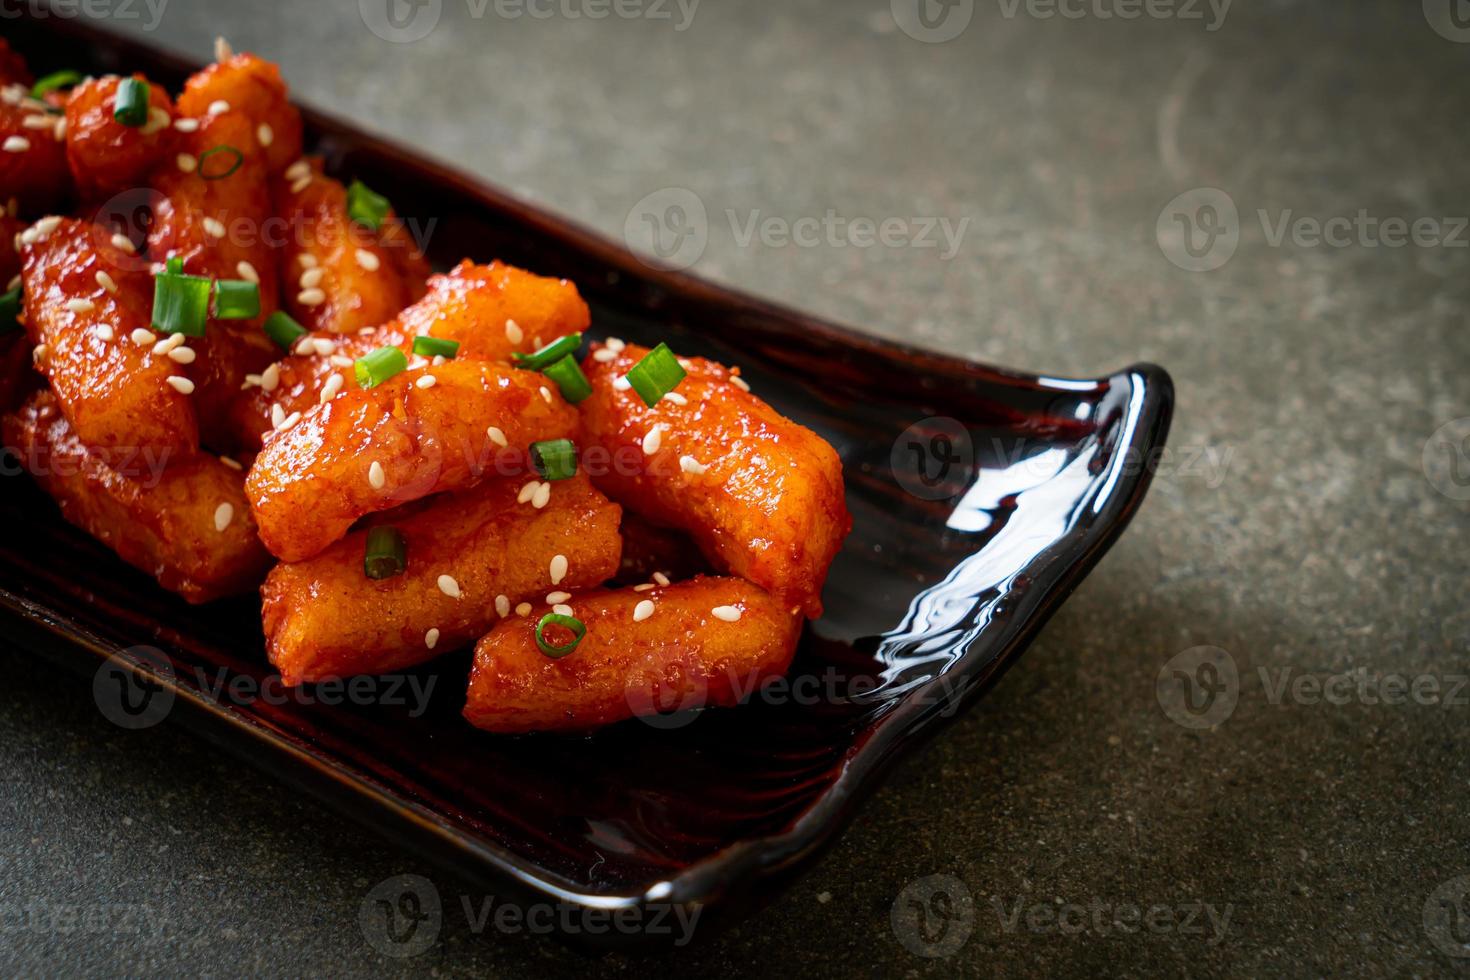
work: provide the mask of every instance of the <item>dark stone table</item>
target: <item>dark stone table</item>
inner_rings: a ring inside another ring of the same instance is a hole
[[[653,963],[618,955],[595,961],[541,937],[471,930],[449,881],[383,841],[217,753],[173,724],[128,734],[99,717],[85,684],[8,650],[0,702],[0,969],[5,973],[583,975],[589,972],[1065,976],[1431,974],[1465,966],[1470,861],[1470,609],[1465,601],[1470,503],[1470,424],[1470,232],[1466,232],[1470,20],[1441,3],[1244,0],[1224,11],[1201,0],[1001,0],[934,8],[921,20],[910,3],[772,2],[633,3],[442,0],[442,20],[420,41],[390,44],[369,32],[356,2],[170,2],[155,26],[144,3],[99,0],[117,27],[206,58],[216,33],[279,60],[301,97],[385,131],[615,236],[640,198],[667,186],[693,189],[710,214],[709,242],[694,271],[876,332],[1027,370],[1093,376],[1144,358],[1168,367],[1180,391],[1172,449],[1136,522],[1019,664],[982,703],[898,769],[831,851],[775,903],[734,929]],[[400,872],[435,876],[450,907],[439,943],[414,960],[384,960],[358,930],[358,908],[373,885]],[[890,912],[938,881],[952,897],[948,955]],[[903,219],[890,246],[857,247],[849,233],[854,219]],[[745,233],[753,216],[825,225],[815,240]],[[944,219],[958,243],[928,235],[917,219]]]

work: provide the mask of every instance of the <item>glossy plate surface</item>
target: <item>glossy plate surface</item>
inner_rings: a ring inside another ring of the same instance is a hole
[[[280,698],[231,699],[211,693],[223,679],[270,679],[254,599],[190,608],[60,519],[55,506],[25,478],[6,479],[0,507],[8,532],[0,545],[0,613],[16,639],[90,675],[110,656],[172,692],[179,717],[253,763],[274,770],[487,889],[510,882],[557,900],[601,905],[684,902],[739,909],[828,841],[896,755],[975,698],[1020,652],[1121,531],[1142,498],[1172,414],[1172,387],[1162,369],[1142,364],[1090,382],[1037,378],[902,348],[681,275],[652,270],[613,244],[325,115],[307,111],[308,146],[328,156],[329,170],[389,190],[399,214],[436,223],[428,244],[436,265],[493,257],[575,281],[594,308],[594,330],[741,365],[756,392],[833,443],[843,459],[854,528],[827,581],[825,618],[807,628],[789,687],[738,708],[629,723],[586,737],[500,738],[476,732],[459,718],[469,657],[455,653],[417,672],[421,684],[435,681],[429,710],[417,718],[398,707],[307,704]],[[37,70],[141,71],[175,89],[194,65],[67,20],[8,23],[6,34]]]

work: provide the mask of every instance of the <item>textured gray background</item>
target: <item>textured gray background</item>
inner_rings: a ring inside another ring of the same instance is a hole
[[[440,25],[420,42],[389,45],[365,29],[356,2],[170,2],[151,39],[205,57],[216,32],[279,60],[301,98],[353,117],[615,236],[640,198],[667,185],[696,191],[712,216],[708,248],[694,271],[875,331],[1026,370],[1094,375],[1142,358],[1168,366],[1180,390],[1171,456],[1132,528],[991,696],[896,772],[830,853],[773,905],[733,931],[654,964],[616,955],[593,961],[544,940],[468,929],[452,882],[266,778],[241,769],[172,725],[128,735],[99,717],[84,685],[9,651],[0,655],[0,901],[58,912],[148,906],[147,935],[6,927],[0,938],[3,972],[522,975],[679,971],[889,975],[1430,974],[1466,964],[1435,942],[1441,896],[1463,901],[1470,860],[1470,706],[1272,703],[1257,671],[1402,673],[1445,681],[1467,672],[1466,514],[1444,467],[1422,467],[1424,445],[1441,425],[1470,415],[1470,251],[1463,247],[1272,244],[1258,216],[1449,218],[1465,216],[1469,47],[1436,33],[1418,4],[1240,0],[1215,32],[1203,20],[1038,17],[998,0],[981,0],[958,39],[928,45],[897,29],[886,2],[703,2],[684,31],[669,20],[473,17],[465,0],[446,0]],[[740,246],[723,214],[972,219],[958,253],[946,262],[933,249]],[[439,944],[412,961],[383,960],[357,929],[358,908],[372,885],[404,871],[433,876],[451,906]],[[1001,914],[1017,905],[1232,907],[1224,940],[1191,934],[1007,931]],[[1172,656],[1203,644],[1228,650],[1242,675],[1238,707],[1212,731],[1176,726],[1155,697],[1155,678]],[[1155,221],[1177,193],[1220,187],[1239,209],[1239,250],[1217,271],[1186,272],[1164,257]],[[951,958],[920,959],[894,934],[889,910],[908,883],[935,874],[958,875],[974,898],[973,935]]]

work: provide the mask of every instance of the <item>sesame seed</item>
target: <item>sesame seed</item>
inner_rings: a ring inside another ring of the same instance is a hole
[[[88,313],[95,311],[95,305],[91,300],[83,299],[71,299],[66,302],[65,307],[69,312],[76,313]]]
[[[51,129],[53,126],[53,118],[44,114],[25,116],[22,121],[23,128],[35,130],[44,129]]]
[[[625,376],[617,376],[612,383],[614,389],[620,391],[625,391],[630,390],[631,384]]]
[[[272,428],[279,429],[284,422],[286,415],[283,407],[278,403],[273,403],[271,409],[271,414]]]
[[[617,337],[608,337],[605,342],[606,347],[616,352],[621,352],[625,349],[626,345],[624,341]]]
[[[670,580],[666,574],[662,572],[654,572],[652,576],[651,576],[656,584],[660,586],[666,586],[670,585]]]
[[[225,62],[232,58],[234,53],[231,44],[222,36],[217,36],[214,42],[214,54],[216,62]]]
[[[558,554],[552,558],[549,567],[549,572],[552,584],[557,586],[564,578],[568,569],[568,561],[565,555]]]
[[[58,228],[62,221],[62,217],[53,215],[38,220],[33,226],[37,233],[43,238],[48,236]]]
[[[354,366],[354,362],[352,359],[340,354],[332,354],[329,358],[329,362],[332,366],[340,368],[349,368]]]
[[[297,342],[292,349],[292,353],[298,356],[311,356],[315,351],[311,336],[303,336]]]
[[[728,622],[737,622],[741,617],[741,610],[737,607],[729,605],[716,607],[711,611],[714,616],[719,619]]]
[[[217,219],[212,217],[205,217],[202,223],[205,231],[211,236],[217,238],[224,238],[227,232],[224,224]]]
[[[326,298],[324,291],[319,288],[309,288],[300,292],[297,297],[298,302],[304,306],[311,307],[315,307],[321,305],[325,302]]]
[[[180,333],[172,333],[163,339],[156,342],[153,348],[153,354],[165,355],[176,348],[182,345],[185,341],[184,335]]]
[[[13,291],[21,287],[22,283],[22,277],[20,274],[16,274],[10,281],[6,290],[8,292]]]
[[[319,396],[319,402],[324,403],[329,401],[336,397],[340,392],[345,384],[345,380],[343,376],[339,374],[332,374],[324,384]]]
[[[655,610],[655,605],[653,601],[644,599],[635,606],[632,619],[636,622],[641,622],[651,617]]]
[[[272,391],[278,386],[280,377],[280,365],[277,363],[273,363],[263,370],[260,377],[260,385],[263,390],[268,393]]]
[[[570,599],[570,594],[566,592],[556,591],[547,594],[545,601],[547,604],[554,605],[559,603],[563,603]]]
[[[229,112],[231,107],[229,102],[225,100],[216,100],[210,104],[207,110],[207,114],[212,115],[217,115]]]
[[[113,247],[130,254],[134,254],[136,249],[131,240],[126,236],[121,233],[115,233],[110,240]]]
[[[425,634],[424,641],[427,649],[433,649],[437,644],[441,635],[439,628],[431,628]]]
[[[553,400],[550,390],[545,386],[540,386],[539,391],[544,400],[549,404],[551,404]]]
[[[243,260],[237,263],[237,273],[242,280],[259,285],[260,281],[260,277],[254,266],[248,261]]]
[[[523,617],[529,614],[533,608],[531,603],[527,602],[522,602],[517,605],[515,609],[516,614]]]
[[[304,268],[312,268],[318,266],[318,260],[314,255],[307,253],[303,253],[298,256],[298,263]]]
[[[168,352],[167,356],[176,363],[185,364],[189,364],[194,362],[196,358],[196,353],[192,348],[182,346]]]
[[[140,131],[143,135],[153,135],[169,128],[172,120],[168,110],[158,106],[151,106],[149,112],[148,119]]]
[[[642,448],[645,455],[652,455],[658,452],[661,446],[663,425],[655,425],[645,436],[642,441]]]
[[[218,505],[214,514],[214,524],[216,531],[222,532],[229,526],[233,519],[234,515],[234,506],[226,501]]]
[[[309,161],[305,159],[300,159],[292,164],[284,171],[284,175],[287,180],[294,182],[311,175],[311,167]]]
[[[151,346],[154,342],[155,335],[148,329],[139,327],[134,329],[130,334],[130,338],[133,343],[138,346]]]
[[[114,333],[111,327],[105,323],[97,327],[96,332],[97,336],[102,340],[106,342],[111,342],[114,338]]]
[[[732,383],[745,392],[750,392],[751,389],[748,383],[744,381],[744,379],[737,375],[732,375],[730,379]]]
[[[20,153],[27,151],[31,145],[30,141],[26,138],[18,135],[13,135],[6,138],[3,144],[3,150],[7,152]]]
[[[336,352],[336,343],[330,339],[324,338],[312,338],[312,346],[315,352],[319,356],[329,356]]]
[[[593,359],[598,362],[605,363],[615,360],[618,354],[609,348],[603,348],[594,352]]]
[[[680,467],[683,472],[696,475],[704,474],[707,470],[707,466],[701,463],[692,456],[688,455],[682,455],[679,460]]]
[[[179,153],[176,158],[176,165],[181,172],[188,173],[192,173],[196,171],[198,167],[198,159],[189,153]]]
[[[319,267],[310,267],[301,274],[299,282],[301,289],[307,289],[320,286],[325,274],[325,270]]]
[[[288,429],[295,425],[302,417],[301,411],[294,411],[284,419],[281,425],[281,429]]]
[[[189,379],[185,377],[172,375],[166,378],[166,382],[179,393],[185,395],[191,394],[195,389],[194,383]]]
[[[490,439],[499,446],[504,447],[508,446],[507,438],[501,429],[495,426],[490,426],[487,430],[487,434]]]
[[[378,271],[381,265],[380,260],[377,255],[372,252],[362,248],[358,248],[355,253],[356,260],[359,266],[368,272]]]
[[[563,604],[557,604],[552,607],[552,611],[558,615],[570,617],[573,616],[573,610],[569,605]]]
[[[379,461],[374,460],[370,465],[368,472],[368,476],[370,484],[374,489],[379,489],[383,488],[386,482],[386,474],[384,469]]]
[[[509,599],[505,594],[496,596],[495,605],[497,615],[503,618],[507,617],[511,610]]]
[[[518,494],[517,503],[524,504],[530,501],[535,494],[540,485],[540,481],[533,480],[522,487]]]
[[[461,594],[460,588],[457,582],[452,576],[445,574],[438,575],[437,583],[439,590],[451,598],[459,598]]]
[[[274,133],[272,127],[265,123],[261,123],[257,130],[257,136],[260,143],[263,147],[267,147],[271,146],[274,140]]]
[[[415,386],[421,389],[425,389],[433,387],[436,383],[436,378],[432,375],[426,374],[415,381]]]
[[[656,588],[656,585],[652,583],[644,583],[633,586],[633,591],[638,592],[644,592]]]
[[[200,124],[198,119],[190,118],[178,118],[173,121],[173,128],[180,132],[189,133],[196,132],[199,128]]]
[[[95,280],[99,286],[109,293],[115,293],[117,290],[117,285],[114,279],[106,271],[98,270],[95,275]]]
[[[46,362],[49,351],[48,347],[44,342],[35,346],[32,351],[32,357],[33,363],[40,365]]]
[[[524,338],[524,334],[522,328],[512,319],[507,319],[505,326],[505,334],[508,340],[513,344],[520,344]]]
[[[242,464],[233,458],[226,456],[221,456],[219,461],[232,470],[240,471],[244,470]]]
[[[301,178],[291,185],[290,189],[293,194],[299,194],[310,186],[312,182],[312,176],[309,174]]]
[[[543,509],[549,502],[552,488],[550,482],[541,482],[537,488],[531,500],[532,508],[539,509]]]
[[[56,118],[55,124],[52,131],[54,138],[58,141],[64,141],[67,130],[67,122],[66,117],[62,116]]]
[[[677,392],[669,391],[663,397],[673,404],[680,406],[686,406],[688,403],[686,398]]]

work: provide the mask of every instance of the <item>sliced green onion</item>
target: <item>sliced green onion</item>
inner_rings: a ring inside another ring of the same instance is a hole
[[[18,286],[0,296],[0,334],[6,334],[20,329],[19,317],[21,310],[22,287]]]
[[[354,361],[354,373],[358,385],[363,388],[373,388],[406,369],[408,361],[402,350],[396,347],[381,347]]]
[[[442,356],[447,359],[452,359],[456,356],[461,343],[451,340],[418,335],[413,341],[412,350],[414,354],[426,357]]]
[[[586,634],[586,625],[573,617],[550,613],[540,618],[535,633],[536,642],[542,653],[553,659],[559,659],[569,654],[575,650]],[[574,637],[569,643],[559,646],[553,646],[544,638],[544,632],[548,626],[559,626],[572,632]]]
[[[155,276],[155,290],[151,324],[155,332],[178,333],[193,337],[204,336],[208,316],[212,282],[209,278],[182,274],[173,270],[176,262],[182,268],[181,260],[169,259],[169,272]]]
[[[542,371],[545,376],[556,382],[564,399],[571,404],[577,404],[586,399],[592,392],[591,385],[573,356],[568,355]]]
[[[558,439],[533,442],[530,447],[531,460],[534,466],[543,478],[549,481],[557,481],[571,478],[577,472],[577,456],[575,444],[570,439]]]
[[[198,161],[198,172],[201,178],[211,181],[223,179],[230,176],[240,168],[244,161],[244,154],[234,146],[226,145],[218,145],[201,154]],[[221,154],[227,154],[224,159],[210,163],[211,159]]]
[[[648,407],[654,407],[665,395],[674,390],[687,374],[666,343],[660,343],[629,370],[626,376],[629,383]]]
[[[218,280],[215,285],[215,317],[224,320],[234,320],[249,319],[259,316],[261,307],[259,285],[245,280]]]
[[[380,580],[396,576],[406,570],[406,543],[402,533],[392,526],[377,526],[370,530],[367,537],[364,561],[364,572],[369,579]]]
[[[31,91],[31,97],[41,101],[46,95],[55,90],[74,86],[83,80],[81,73],[75,70],[67,69],[48,74],[36,82]]]
[[[514,353],[513,357],[517,366],[526,370],[537,371],[542,370],[547,366],[575,353],[581,345],[582,337],[581,333],[574,333],[558,339],[531,354]]]
[[[373,191],[360,181],[354,180],[348,190],[348,215],[354,221],[374,231],[379,230],[391,207],[389,200]]]
[[[150,104],[150,90],[147,83],[138,79],[128,78],[120,82],[116,95],[114,117],[120,124],[133,128],[141,127],[148,121]]]
[[[172,275],[180,275],[184,273],[184,262],[183,258],[170,256],[166,261],[166,273]]]
[[[309,332],[283,311],[277,311],[267,318],[263,326],[265,332],[280,348],[290,351],[298,339]]]

